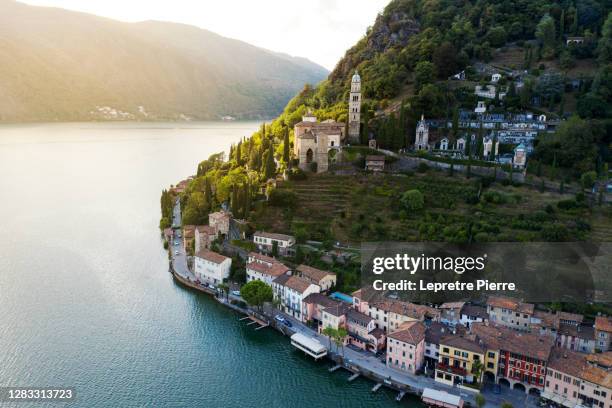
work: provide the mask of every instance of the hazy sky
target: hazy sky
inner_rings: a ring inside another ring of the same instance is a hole
[[[367,27],[372,25],[377,15],[390,0],[214,0],[163,0],[21,0],[25,3],[34,5],[55,6],[94,14],[124,21],[159,20],[186,23],[210,30],[227,37],[239,39],[261,47],[294,55],[306,57],[331,70],[347,49],[359,40],[364,34]]]

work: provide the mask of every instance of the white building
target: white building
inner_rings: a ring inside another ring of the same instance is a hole
[[[249,255],[248,262],[246,266],[247,282],[254,280],[260,280],[271,286],[273,281],[279,276],[292,273],[291,272],[290,268],[272,258],[263,255],[251,253]]]
[[[301,277],[284,274],[276,278],[272,283],[274,299],[279,302],[279,309],[301,321],[305,308],[303,301],[305,297],[312,293],[320,293],[320,287]]]
[[[197,279],[201,282],[216,285],[222,283],[225,279],[229,278],[231,265],[231,258],[219,254],[206,249],[203,249],[195,254],[194,261],[194,273]]]
[[[253,237],[253,240],[258,249],[263,252],[271,253],[275,242],[276,242],[278,249],[278,254],[285,256],[291,251],[296,242],[295,237],[288,235],[275,233],[271,233],[260,231],[256,231]]]

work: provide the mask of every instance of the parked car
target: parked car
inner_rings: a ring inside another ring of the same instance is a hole
[[[179,255],[179,251],[177,251],[179,250],[175,251],[175,255]]]
[[[292,323],[288,320],[284,319],[284,321],[282,323],[288,327],[292,327]]]
[[[281,323],[285,322],[285,321],[284,317],[280,315],[277,315],[273,318],[276,320]]]
[[[208,285],[210,286],[208,287],[214,291],[218,290],[217,289],[215,286],[211,285]]]
[[[234,290],[230,292],[232,293],[231,294],[235,296],[240,296],[240,291],[238,290]]]

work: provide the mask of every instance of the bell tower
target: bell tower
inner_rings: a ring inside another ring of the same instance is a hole
[[[348,127],[348,139],[350,143],[359,143],[360,139],[360,122],[361,100],[361,83],[360,76],[356,70],[352,78],[349,102]]]

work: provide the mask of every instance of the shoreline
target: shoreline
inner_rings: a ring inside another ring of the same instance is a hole
[[[386,378],[360,365],[358,362],[347,359],[337,353],[337,346],[335,352],[330,349],[324,358],[325,359],[335,365],[327,369],[332,372],[340,368],[344,369],[351,373],[350,381],[360,376],[376,383],[371,390],[375,392],[383,386],[390,390],[398,393],[396,400],[398,402],[407,394],[419,398],[419,403],[424,389],[416,387],[403,383],[391,377]],[[172,260],[169,260],[169,270],[174,280],[183,286],[211,296],[219,303],[237,312],[249,317],[252,315],[248,310],[224,301],[217,297],[215,292],[192,281],[176,272],[173,265]],[[273,328],[284,336],[288,337],[297,332],[284,326],[279,326],[276,321],[268,316],[263,315],[267,320],[267,326],[262,326],[259,328],[268,327]],[[463,398],[468,401],[474,397],[461,392]],[[476,393],[479,391],[466,388],[462,388],[459,390]]]

